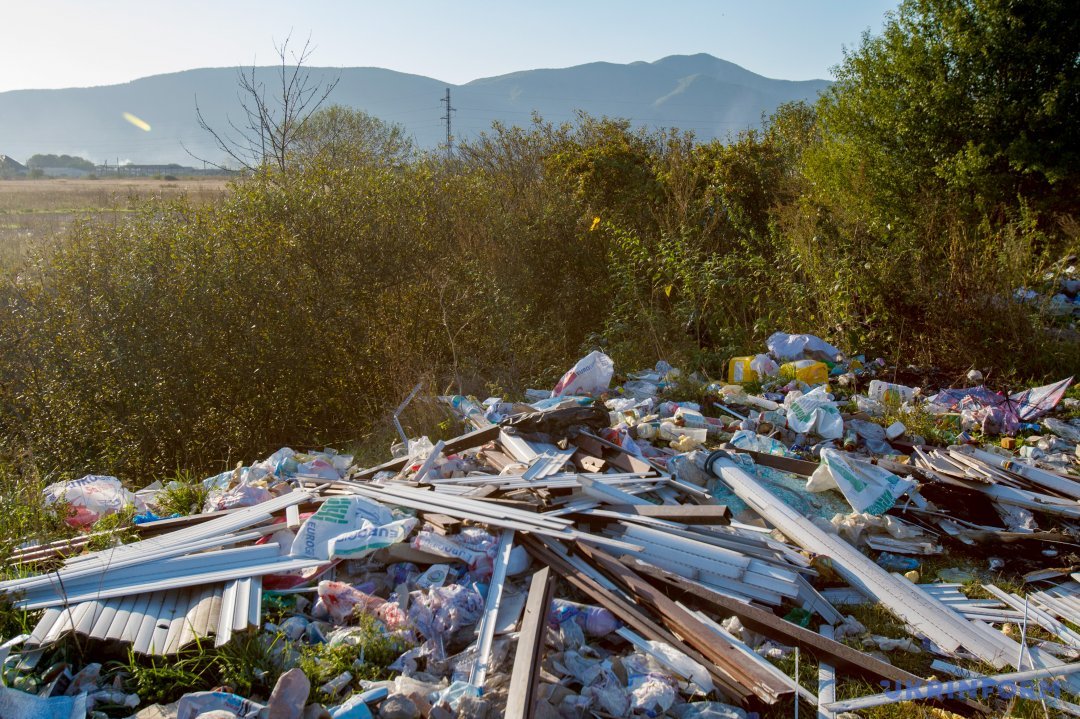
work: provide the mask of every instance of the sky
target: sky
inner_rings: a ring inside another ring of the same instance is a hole
[[[277,46],[291,35],[290,48],[299,48],[310,38],[309,66],[375,66],[432,77],[453,84],[520,70],[566,67],[594,61],[616,62],[653,61],[672,54],[708,53],[768,77],[796,80],[831,77],[830,69],[842,60],[844,47],[856,48],[864,31],[879,32],[885,12],[896,8],[897,0],[535,0],[462,0],[454,3],[435,0],[183,0],[5,0],[0,12],[5,32],[0,44],[0,90],[76,87],[121,83],[145,76],[200,67],[233,67],[275,63]]]

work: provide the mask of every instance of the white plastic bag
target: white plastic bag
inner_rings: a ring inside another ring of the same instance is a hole
[[[594,351],[580,360],[561,378],[552,391],[551,396],[556,397],[567,395],[597,395],[607,390],[614,373],[614,364],[610,357],[599,351]]]
[[[783,362],[801,359],[812,359],[829,362],[835,362],[838,356],[842,356],[842,352],[837,348],[815,336],[807,334],[790,335],[782,332],[776,332],[767,339],[766,344],[771,353]]]
[[[788,403],[787,416],[788,427],[798,433],[815,433],[825,439],[840,439],[843,435],[843,421],[839,411],[822,386],[816,388]]]
[[[46,487],[43,492],[46,504],[53,504],[60,500],[65,500],[75,512],[64,520],[73,527],[82,527],[92,524],[102,517],[119,511],[126,505],[135,505],[138,511],[144,511],[144,506],[135,494],[125,489],[118,478],[111,476],[88,475],[79,479],[57,482]]]
[[[901,478],[871,463],[853,459],[836,450],[821,449],[822,463],[806,485],[808,491],[818,492],[833,488],[840,490],[856,512],[879,516],[895,504],[896,499],[916,485],[914,481]]]
[[[757,354],[750,363],[750,369],[756,373],[759,378],[772,377],[776,376],[779,372],[779,365],[766,354]]]

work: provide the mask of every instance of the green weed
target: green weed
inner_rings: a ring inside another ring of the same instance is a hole
[[[178,470],[171,481],[155,496],[154,501],[159,516],[169,516],[173,514],[187,515],[201,512],[210,491],[203,485],[198,475],[191,471]]]

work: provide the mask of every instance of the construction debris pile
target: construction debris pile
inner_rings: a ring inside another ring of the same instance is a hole
[[[87,552],[89,538],[21,548],[7,561],[25,568],[25,576],[0,583],[15,608],[43,611],[32,630],[0,645],[0,716],[118,716],[159,717],[565,717],[606,716],[739,717],[801,703],[825,718],[903,701],[929,701],[962,715],[994,714],[1018,697],[1039,702],[1049,712],[1080,716],[1071,694],[1080,692],[1080,575],[1073,575],[1080,514],[1079,421],[1050,415],[1076,406],[1066,395],[1070,380],[1007,395],[990,391],[973,370],[966,387],[925,390],[882,380],[884,361],[851,358],[814,336],[775,334],[763,354],[732,359],[723,382],[683,375],[664,362],[613,387],[613,362],[599,351],[584,358],[550,391],[529,390],[523,402],[445,397],[469,431],[446,441],[404,437],[390,461],[367,469],[332,451],[302,455],[285,448],[264,461],[207,479],[208,498],[199,513],[162,519],[155,512],[156,486],[132,494],[114,478],[93,476],[50,489],[51,498],[69,503],[73,523],[84,526],[124,505],[136,506],[138,541]],[[174,705],[145,707],[121,674],[108,675],[99,664],[46,670],[38,664],[69,635],[104,652],[120,647],[147,661],[255,635],[281,674],[269,696],[238,696],[231,686],[187,693]],[[854,615],[873,604],[896,617],[891,631],[862,623]],[[895,653],[925,654],[932,673],[916,674],[896,666]],[[1028,582],[1021,594],[992,580],[1007,564]],[[947,566],[951,551],[985,559],[986,567]],[[925,426],[954,443],[935,447],[916,434]],[[840,691],[855,676],[885,693]],[[819,684],[798,681],[799,664],[818,667]],[[700,401],[676,401],[675,391],[696,386]]]

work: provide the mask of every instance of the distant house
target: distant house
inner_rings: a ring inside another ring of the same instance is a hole
[[[0,177],[13,177],[24,176],[28,174],[28,168],[7,155],[0,154]]]

